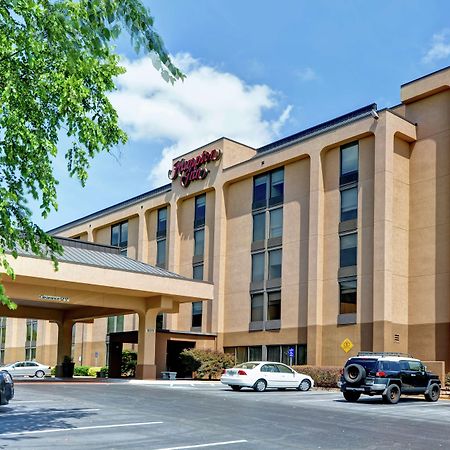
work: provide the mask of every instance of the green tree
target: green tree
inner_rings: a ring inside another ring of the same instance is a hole
[[[117,115],[106,94],[116,89],[115,78],[124,72],[114,47],[114,42],[123,32],[128,34],[136,52],[151,54],[155,67],[166,81],[172,82],[185,77],[172,63],[161,38],[154,30],[152,16],[139,0],[0,0],[0,263],[4,272],[14,279],[14,272],[6,257],[6,251],[16,258],[20,249],[45,257],[50,257],[57,269],[57,256],[63,251],[58,243],[33,222],[27,199],[31,197],[39,203],[40,211],[44,219],[57,205],[56,180],[53,173],[53,163],[62,133],[69,137],[70,144],[64,150],[68,172],[85,184],[91,159],[99,152],[109,152],[115,145],[126,143],[127,135],[119,128]],[[12,308],[16,306],[6,295],[0,279],[0,302]]]

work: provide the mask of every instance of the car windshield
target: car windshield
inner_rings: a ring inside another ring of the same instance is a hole
[[[360,358],[352,358],[347,361],[347,362],[345,366],[347,367],[348,365],[353,364],[358,364],[364,367],[367,373],[372,372],[376,372],[377,363],[378,359]]]
[[[236,366],[236,368],[247,369],[254,369],[257,365],[258,367],[259,363],[255,363],[247,362],[248,363],[243,363]]]

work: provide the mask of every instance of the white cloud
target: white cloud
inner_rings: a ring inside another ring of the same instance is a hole
[[[445,29],[441,32],[433,35],[431,47],[422,59],[422,62],[427,63],[431,63],[435,61],[447,58],[450,54],[450,29]]]
[[[167,182],[166,174],[172,159],[220,137],[225,136],[251,146],[259,146],[267,143],[276,138],[289,117],[292,108],[289,104],[275,119],[269,120],[263,116],[268,113],[273,115],[278,110],[277,95],[268,85],[249,85],[234,75],[203,64],[188,54],[175,55],[175,63],[187,76],[184,82],[178,82],[173,86],[165,82],[153,67],[151,59],[147,57],[132,62],[124,61],[127,72],[118,79],[119,90],[110,95],[111,100],[119,115],[120,120],[132,140],[164,140],[170,143],[162,149],[160,160],[150,172],[149,178],[153,185],[159,185]]]
[[[314,70],[310,67],[305,67],[307,68],[300,69],[296,71],[296,76],[302,81],[310,81],[315,80],[317,79],[317,75]]]

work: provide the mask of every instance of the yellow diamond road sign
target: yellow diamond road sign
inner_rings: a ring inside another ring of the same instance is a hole
[[[350,340],[351,339],[346,338],[341,344],[340,346],[343,350],[343,351],[347,353],[352,349],[354,345],[353,344]]]

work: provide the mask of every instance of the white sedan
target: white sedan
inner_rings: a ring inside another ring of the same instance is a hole
[[[238,391],[243,387],[253,388],[256,392],[262,392],[269,388],[276,388],[280,389],[293,388],[302,391],[307,391],[314,386],[314,380],[307,375],[298,373],[287,365],[277,362],[259,361],[243,363],[229,369],[224,369],[221,379],[222,383],[230,386],[233,390]]]
[[[7,365],[1,366],[0,369],[8,372],[11,376],[16,377],[28,376],[31,377],[43,378],[45,376],[51,376],[51,369],[48,365],[44,365],[34,361],[21,361],[13,363]]]

